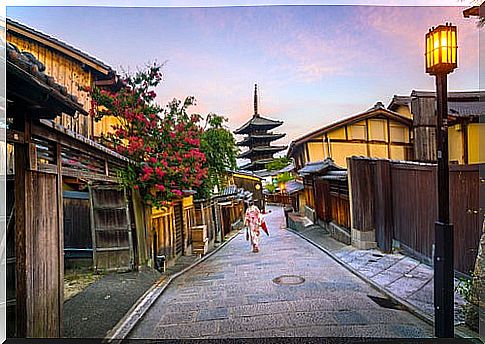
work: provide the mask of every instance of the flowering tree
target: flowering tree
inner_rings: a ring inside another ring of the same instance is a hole
[[[146,70],[124,78],[124,86],[117,93],[97,88],[89,89],[92,100],[92,115],[97,121],[106,116],[114,116],[119,122],[113,126],[113,131],[103,137],[104,141],[114,149],[134,162],[124,169],[117,172],[122,185],[139,189],[145,202],[159,208],[169,206],[174,198],[182,196],[184,191],[199,187],[207,174],[206,159],[200,148],[200,141],[203,130],[199,124],[201,118],[197,115],[188,115],[187,108],[194,104],[194,98],[188,96],[183,103],[174,99],[164,109],[154,102],[156,95],[152,88],[156,87],[161,81],[160,65],[154,64]]]

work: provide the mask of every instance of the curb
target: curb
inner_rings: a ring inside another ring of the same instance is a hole
[[[289,228],[285,228],[290,232],[300,237],[316,247],[325,253],[338,263],[351,272],[375,289],[389,297],[392,300],[402,305],[405,309],[419,318],[430,325],[434,326],[434,319],[425,313],[415,306],[404,300],[402,298],[387,290],[361,273],[357,270],[348,265],[342,261],[330,251],[318,244],[312,240],[304,236],[298,232]],[[461,338],[476,339],[480,340],[480,338],[472,337],[464,331],[455,328],[455,336]]]
[[[209,253],[184,269],[166,278],[162,278],[158,281],[143,294],[120,320],[107,334],[102,343],[110,343],[114,340],[122,340],[126,338],[138,322],[174,280],[186,272],[208,259],[239,235],[240,230]]]

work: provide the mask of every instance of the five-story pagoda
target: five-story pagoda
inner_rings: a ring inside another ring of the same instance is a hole
[[[248,150],[240,154],[237,158],[250,159],[251,162],[240,167],[241,170],[258,171],[265,169],[265,165],[274,160],[274,154],[287,148],[287,146],[271,146],[271,142],[279,139],[285,136],[284,132],[279,134],[268,131],[277,127],[281,126],[284,122],[261,117],[258,111],[257,85],[255,85],[254,98],[254,113],[251,119],[233,133],[243,135],[247,135],[242,141],[238,142],[238,146],[247,146]]]

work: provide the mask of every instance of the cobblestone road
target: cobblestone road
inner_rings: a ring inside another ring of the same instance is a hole
[[[214,255],[177,279],[155,303],[133,330],[129,338],[183,338],[284,337],[321,336],[328,337],[429,337],[434,333],[430,326],[406,311],[386,308],[380,306],[368,296],[385,297],[333,260],[323,252],[299,237],[284,229],[284,217],[281,207],[268,207],[272,211],[266,217],[270,232],[270,237],[263,235],[259,253],[252,253],[242,231],[236,238]],[[294,275],[303,277],[305,282],[295,285],[282,285],[274,283],[274,279],[284,275]]]

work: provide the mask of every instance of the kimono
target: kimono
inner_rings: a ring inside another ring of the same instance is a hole
[[[245,225],[248,226],[249,233],[249,237],[251,241],[253,252],[259,252],[259,245],[260,227],[263,221],[262,215],[260,211],[256,205],[252,205],[246,210],[245,217]]]

